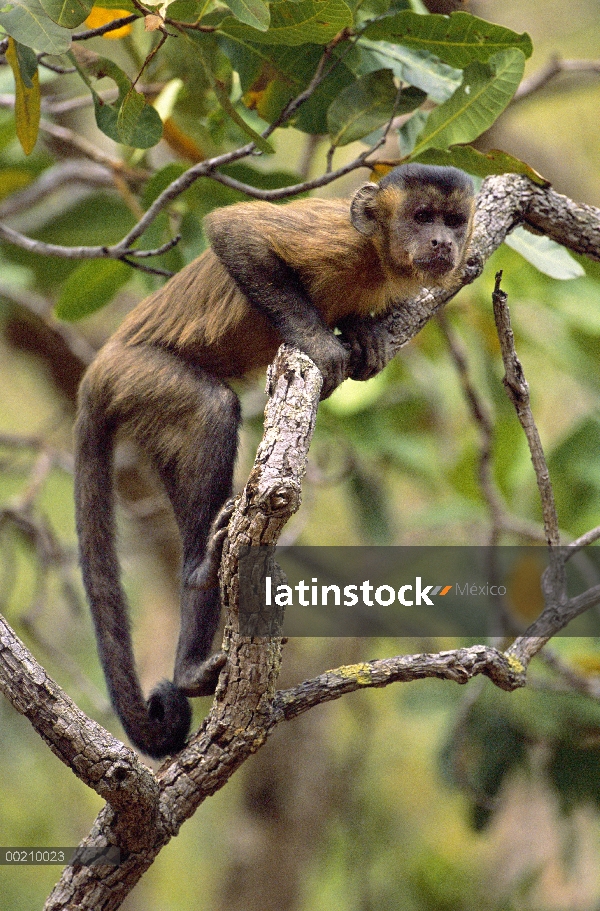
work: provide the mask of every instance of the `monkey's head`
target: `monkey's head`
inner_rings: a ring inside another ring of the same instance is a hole
[[[471,179],[463,172],[455,168],[409,164],[395,168],[377,184],[368,183],[358,189],[351,200],[351,222],[357,230],[372,241],[387,272],[413,280],[422,286],[443,285],[456,269],[462,265],[471,234],[474,208],[474,188]]]

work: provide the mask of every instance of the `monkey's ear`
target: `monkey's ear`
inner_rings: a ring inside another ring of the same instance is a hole
[[[367,237],[372,236],[376,231],[378,227],[376,216],[376,199],[379,192],[379,185],[372,183],[367,183],[360,187],[356,190],[351,200],[350,209],[350,216],[352,224],[358,232]]]

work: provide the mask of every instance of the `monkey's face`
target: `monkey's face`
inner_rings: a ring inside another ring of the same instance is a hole
[[[351,218],[355,228],[362,234],[370,238],[376,248],[385,271],[401,278],[412,280],[423,286],[440,285],[463,261],[466,248],[471,235],[474,205],[474,199],[470,182],[464,186],[456,187],[418,180],[409,185],[390,183],[383,187],[369,184],[357,190],[351,204]],[[431,169],[434,174],[452,169]]]
[[[461,258],[465,245],[469,220],[468,215],[458,210],[442,210],[426,206],[411,214],[414,227],[407,250],[412,256],[412,261],[417,270],[427,276],[439,278],[454,270]]]
[[[407,194],[402,205],[397,206],[396,211],[390,220],[390,231],[387,239],[391,263],[404,274],[408,272],[417,273],[424,284],[431,283],[437,284],[440,280],[454,271],[461,261],[470,235],[471,221],[471,202],[454,194],[445,197],[436,188],[424,187],[417,193]]]

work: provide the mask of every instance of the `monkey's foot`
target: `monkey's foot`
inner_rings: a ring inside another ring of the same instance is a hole
[[[207,552],[202,562],[190,575],[185,581],[186,586],[194,589],[207,590],[218,587],[218,573],[221,560],[224,541],[227,534],[228,526],[236,501],[236,497],[231,497],[225,503],[212,523],[210,531]]]
[[[213,655],[196,668],[191,668],[175,673],[175,685],[188,697],[196,697],[213,695],[217,686],[219,675],[226,662],[226,653],[222,651]]]

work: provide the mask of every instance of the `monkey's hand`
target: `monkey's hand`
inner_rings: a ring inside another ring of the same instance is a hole
[[[349,350],[349,369],[348,376],[355,380],[363,381],[372,377],[381,371],[394,356],[390,343],[390,337],[384,323],[376,318],[370,316],[362,318],[353,316],[349,316],[340,322],[339,326],[342,340]]]
[[[350,351],[332,332],[326,330],[312,334],[311,338],[294,339],[293,343],[308,355],[320,371],[323,377],[323,384],[320,396],[321,400],[328,398],[333,392],[349,375]]]

